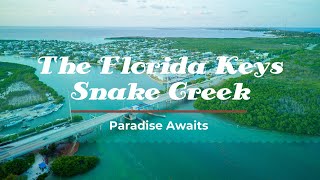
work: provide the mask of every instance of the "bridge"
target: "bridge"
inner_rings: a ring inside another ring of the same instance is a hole
[[[75,124],[72,124],[68,127],[63,127],[58,129],[54,129],[14,142],[0,147],[0,162],[8,160],[28,153],[35,150],[40,149],[50,144],[67,138],[72,136],[76,136],[85,131],[89,129],[97,127],[107,122],[115,119],[120,118],[129,113],[123,112],[125,113],[109,113],[87,120],[85,120]],[[215,77],[201,83],[190,85],[186,88],[197,87],[201,87],[206,88],[211,86],[216,85],[225,79],[238,77],[242,74],[238,74]],[[141,110],[151,107],[160,103],[165,102],[171,101],[170,96],[166,93],[161,95],[155,100],[149,100],[143,101],[143,105],[138,108]],[[120,110],[129,110],[132,108],[124,108]],[[183,90],[177,90],[178,93]]]

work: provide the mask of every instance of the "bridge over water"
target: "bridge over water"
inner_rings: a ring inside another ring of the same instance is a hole
[[[71,124],[69,127],[65,127],[57,129],[54,129],[14,142],[0,147],[0,162],[8,160],[28,153],[35,150],[40,149],[50,144],[67,138],[73,136],[78,136],[80,133],[99,126],[109,121],[119,118],[128,114],[127,112],[119,113],[109,113],[87,120],[85,120],[75,124]],[[156,100],[148,100],[142,102],[138,110],[141,110],[153,108],[162,103],[170,103],[171,99],[168,93],[160,95]],[[230,75],[215,77],[201,83],[191,85],[186,88],[197,87],[201,87],[206,88],[219,83],[224,79],[240,76],[242,74],[237,74],[233,75]],[[131,108],[124,108],[120,110],[131,110]],[[177,93],[181,92],[183,90],[178,90]]]

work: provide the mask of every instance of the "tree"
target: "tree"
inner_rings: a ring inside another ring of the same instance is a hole
[[[96,166],[99,161],[100,160],[96,157],[90,156],[61,156],[63,157],[59,157],[53,161],[51,168],[51,169],[55,175],[68,177],[84,173],[90,170]]]
[[[37,177],[37,180],[45,180],[46,176],[47,178],[49,174],[48,173],[44,173],[40,175]]]
[[[3,178],[8,176],[11,174],[16,175],[20,175],[30,168],[33,163],[34,163],[35,159],[33,154],[32,154],[25,156],[21,158],[15,159],[7,162],[1,165],[0,170],[0,178]]]

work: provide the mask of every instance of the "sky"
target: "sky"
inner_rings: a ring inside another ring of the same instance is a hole
[[[320,0],[192,0],[108,0],[11,0],[0,0],[0,26],[90,26],[113,27],[320,27]]]

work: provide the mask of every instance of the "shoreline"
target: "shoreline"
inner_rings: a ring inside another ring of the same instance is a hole
[[[22,128],[27,128],[31,126],[26,123],[40,117],[46,116],[55,112],[59,110],[63,105],[63,101],[64,97],[60,96],[56,91],[56,90],[39,80],[39,77],[35,74],[36,68],[26,65],[9,62],[4,62],[0,61],[2,74],[8,73],[8,75],[4,75],[2,80],[0,84],[3,85],[2,92],[0,98],[4,100],[1,105],[0,118],[0,126],[1,130],[4,128],[8,128],[22,124]],[[19,71],[24,70],[24,73]]]

